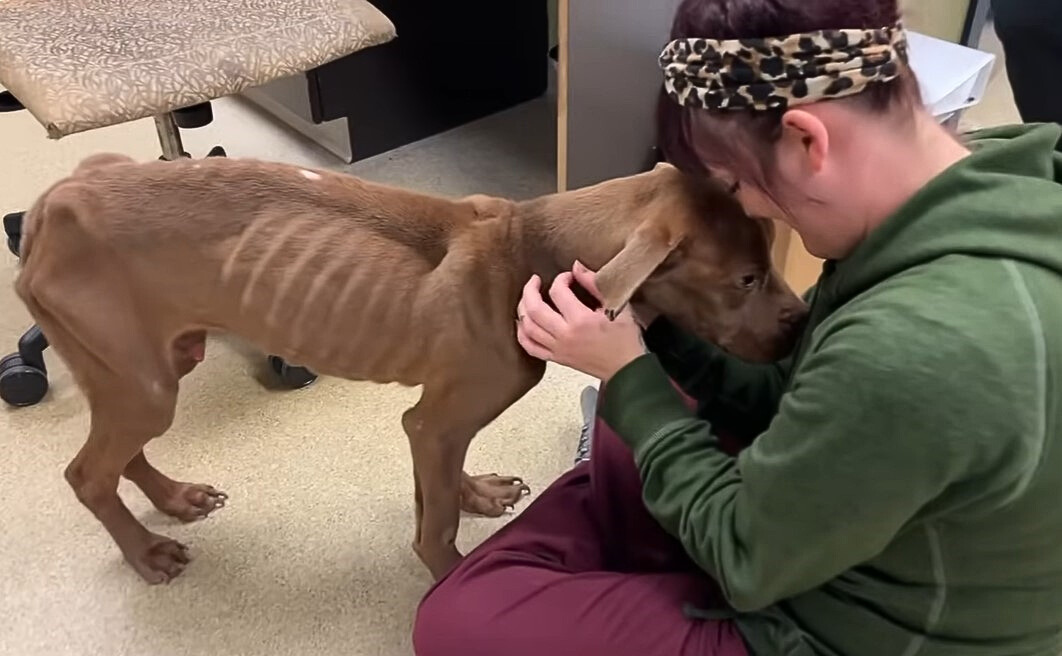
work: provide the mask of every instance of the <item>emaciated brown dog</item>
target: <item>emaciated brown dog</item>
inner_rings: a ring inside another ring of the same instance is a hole
[[[661,164],[651,172],[522,203],[480,196],[451,200],[371,183],[341,174],[246,159],[137,163],[123,156],[100,154],[45,192],[26,217],[17,291],[87,397],[92,415],[88,439],[65,473],[78,498],[108,530],[129,563],[150,583],[166,582],[181,573],[189,560],[185,546],[149,531],[133,517],[116,493],[120,475],[133,480],[161,512],[189,521],[206,516],[227,498],[212,487],[173,481],[146,462],[142,447],[171,427],[180,381],[203,357],[207,330],[231,332],[270,352],[324,375],[424,387],[420,400],[401,420],[411,444],[415,474],[416,552],[437,578],[461,557],[454,545],[460,509],[497,517],[527,491],[519,478],[463,474],[463,460],[474,435],[539,382],[546,365],[527,356],[516,343],[514,313],[523,284],[536,272],[548,283],[577,259],[597,271],[606,309],[615,312],[633,300],[748,360],[769,361],[788,352],[805,308],[771,268],[769,222],[747,218],[726,191]]]

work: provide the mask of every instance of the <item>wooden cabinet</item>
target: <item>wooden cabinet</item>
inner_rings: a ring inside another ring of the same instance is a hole
[[[245,96],[284,122],[318,142],[347,161],[360,160],[464,124],[543,95],[547,91],[548,73],[549,20],[546,0],[465,0],[454,4],[429,0],[373,0],[373,4],[392,20],[399,36],[387,44],[359,51],[292,78],[280,80],[246,92]]]

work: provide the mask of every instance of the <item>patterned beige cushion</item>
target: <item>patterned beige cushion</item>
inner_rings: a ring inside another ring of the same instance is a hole
[[[0,83],[7,87],[45,127],[52,138],[154,115],[234,93],[288,75],[297,74],[364,48],[387,42],[396,36],[392,22],[366,0],[0,0]]]

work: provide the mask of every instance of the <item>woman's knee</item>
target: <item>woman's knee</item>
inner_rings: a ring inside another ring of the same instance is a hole
[[[413,630],[414,651],[417,656],[462,656],[493,655],[503,651],[513,654],[521,653],[520,648],[509,643],[509,638],[526,624],[528,613],[535,614],[537,607],[525,601],[534,596],[534,589],[541,584],[542,573],[549,569],[536,566],[528,568],[529,555],[518,552],[499,549],[474,552],[426,595],[417,610]],[[513,604],[516,598],[524,598],[525,604]]]
[[[480,651],[475,647],[483,638],[483,616],[478,621],[473,617],[475,602],[471,595],[465,592],[459,580],[452,576],[440,583],[423,599],[417,610],[413,630],[414,653],[418,656],[466,656]]]

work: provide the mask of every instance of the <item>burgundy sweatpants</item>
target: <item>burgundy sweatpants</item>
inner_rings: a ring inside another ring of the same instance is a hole
[[[744,644],[732,622],[689,619],[683,612],[684,605],[720,607],[720,596],[714,583],[691,563],[676,540],[664,532],[646,510],[642,500],[640,479],[629,448],[598,418],[595,428],[590,462],[576,466],[540,495],[522,514],[472,552],[427,594],[417,613],[413,639],[418,656],[685,656],[747,656]]]

